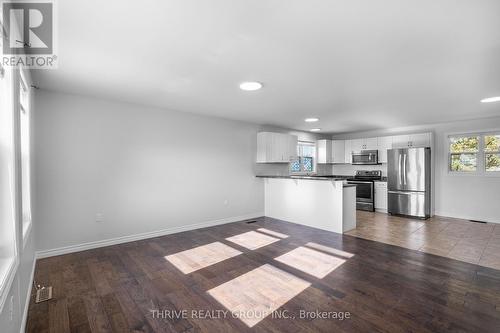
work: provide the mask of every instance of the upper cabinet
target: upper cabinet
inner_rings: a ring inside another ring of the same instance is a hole
[[[352,162],[352,140],[345,140],[344,143],[345,150],[345,154],[344,163],[349,164],[353,163]]]
[[[317,163],[320,164],[329,164],[333,163],[333,157],[332,140],[323,139],[321,140],[317,140]]]
[[[374,137],[376,138],[368,138],[364,139],[365,141],[364,149],[367,150],[377,150],[378,148],[378,138]]]
[[[418,133],[420,134],[401,135],[393,137],[393,141],[392,148],[400,148],[423,147],[431,147],[432,133]]]
[[[369,138],[355,139],[351,140],[351,151],[360,152],[358,151],[365,150],[377,150],[378,148],[378,138],[374,137],[376,138]]]
[[[425,147],[431,147],[432,143],[432,133],[420,133],[416,134],[395,136],[390,136],[344,140],[344,155],[343,162],[338,162],[343,158],[333,157],[334,161],[333,163],[339,163],[352,164],[352,152],[358,152],[362,150],[378,150],[379,154],[379,163],[387,163],[387,151],[392,148]],[[335,140],[333,142],[340,142],[343,140]]]
[[[345,141],[343,140],[333,140],[332,143],[332,163],[337,164],[339,164],[350,163],[350,159],[348,163],[345,159]]]
[[[387,150],[392,149],[393,147],[393,139],[392,135],[387,137],[379,137],[378,139],[379,163],[387,163]]]
[[[353,139],[351,140],[350,141],[350,148],[349,153],[353,152],[354,151],[360,151],[364,149],[364,139]]]
[[[287,163],[297,156],[297,146],[298,140],[297,136],[282,133],[266,132],[261,132],[257,134],[257,163]]]
[[[344,140],[333,140],[324,139],[320,140],[317,140],[317,164],[343,164],[347,163],[345,157],[345,144]]]
[[[387,150],[394,148],[431,147],[432,143],[432,133],[420,133],[416,134],[367,138],[347,140],[334,140],[324,139],[316,141],[317,153],[317,164],[352,164],[352,151],[357,152],[363,150],[379,150],[379,163],[387,163]],[[292,159],[297,157],[297,146],[298,140],[297,136],[282,133],[266,132],[260,132],[257,136],[257,163],[288,163]]]

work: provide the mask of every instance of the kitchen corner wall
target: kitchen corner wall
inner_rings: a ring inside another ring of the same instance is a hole
[[[500,212],[497,207],[500,200],[500,177],[494,176],[455,175],[448,173],[448,136],[452,134],[495,131],[500,132],[500,117],[488,118],[447,123],[364,132],[342,134],[333,136],[334,139],[348,139],[412,133],[419,132],[433,132],[435,143],[435,190],[433,194],[435,201],[435,215],[491,222],[500,224]],[[354,166],[333,166],[334,174],[354,173]],[[380,168],[384,171],[385,164]]]
[[[255,177],[256,137],[258,125],[167,110],[60,93],[37,91],[37,110],[34,118],[35,166],[36,190],[34,197],[37,247],[41,251],[115,239],[128,236],[167,230],[178,230],[201,224],[262,215],[264,211],[264,197],[263,180]]]

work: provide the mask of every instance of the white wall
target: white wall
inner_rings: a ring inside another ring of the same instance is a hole
[[[35,117],[35,165],[36,189],[34,201],[37,224],[36,234],[38,250],[46,250],[161,230],[181,228],[209,221],[233,219],[263,215],[264,207],[263,180],[255,177],[253,169],[256,151],[257,125],[142,106],[43,91],[39,91],[36,96],[37,110]],[[104,222],[96,223],[96,213],[104,214]]]
[[[469,175],[465,176],[448,173],[447,138],[450,134],[496,130],[500,131],[500,117],[447,123],[376,131],[335,135],[334,138],[343,139],[378,136],[430,131],[434,132],[435,142],[436,171],[435,176],[435,211],[436,215],[500,223],[500,211],[497,206],[500,201],[500,177],[484,177]],[[334,167],[332,172],[337,173],[341,171],[346,172],[348,167]]]

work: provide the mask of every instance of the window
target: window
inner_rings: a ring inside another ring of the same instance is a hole
[[[23,238],[26,237],[28,231],[31,226],[31,197],[30,174],[30,114],[29,91],[26,81],[20,71],[19,90],[19,109],[20,139],[21,161],[21,169],[22,219],[22,226]]]
[[[477,170],[477,157],[479,150],[479,136],[465,136],[461,137],[450,137],[450,171],[470,172]]]
[[[487,172],[500,172],[500,134],[493,135],[485,135],[484,138],[485,164],[485,168]]]
[[[297,154],[298,158],[292,161],[290,165],[290,171],[293,173],[312,173],[316,171],[316,160],[315,162],[316,154],[316,146],[314,142],[299,141],[297,147]]]
[[[16,242],[16,230],[15,225],[16,221],[15,206],[15,183],[14,172],[15,160],[14,137],[14,112],[12,98],[12,81],[13,83],[12,70],[9,68],[0,68],[0,311],[6,300],[8,291],[12,282],[15,272],[17,263]]]
[[[452,172],[478,174],[492,174],[496,172],[500,173],[500,133],[484,133],[482,134],[476,134],[458,135],[449,137],[449,171]]]

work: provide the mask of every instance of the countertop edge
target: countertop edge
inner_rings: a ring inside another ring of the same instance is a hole
[[[261,178],[282,179],[290,179],[292,180],[297,179],[306,180],[325,181],[343,181],[346,179],[342,178],[323,177],[319,176],[288,176],[268,175],[257,175],[254,177]],[[342,187],[354,187],[357,185],[353,184],[348,184],[344,183]]]

